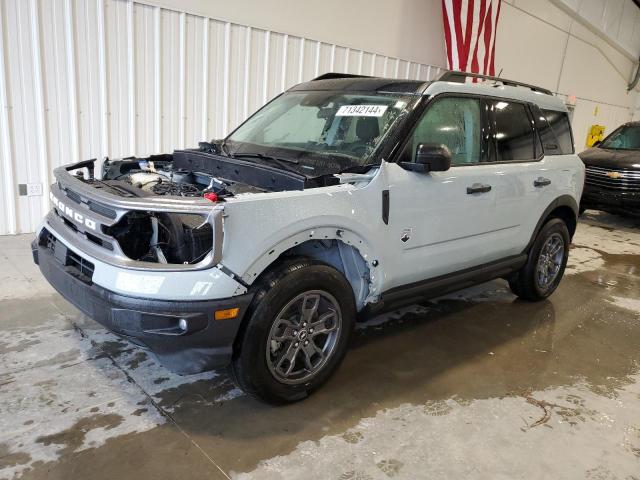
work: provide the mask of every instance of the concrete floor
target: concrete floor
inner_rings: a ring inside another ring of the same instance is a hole
[[[501,280],[371,320],[361,327],[342,367],[323,389],[301,404],[276,408],[257,403],[234,388],[222,371],[185,378],[170,374],[140,349],[117,338],[74,310],[45,284],[31,261],[28,236],[0,238],[0,463],[0,478],[49,479],[142,479],[206,478],[277,479],[321,478],[339,480],[445,478],[551,478],[640,479],[640,223],[589,211],[579,226],[566,275],[558,291],[547,301],[533,305],[515,300]]]

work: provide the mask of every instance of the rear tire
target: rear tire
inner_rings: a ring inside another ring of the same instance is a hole
[[[270,272],[266,274],[256,287],[256,294],[249,312],[250,317],[235,346],[230,372],[236,384],[247,393],[265,402],[277,404],[293,402],[303,399],[323,384],[339,366],[346,353],[355,323],[356,309],[351,286],[341,272],[332,267],[313,260],[296,258],[287,260]]]
[[[529,301],[540,301],[551,295],[557,288],[562,278],[567,263],[570,241],[569,231],[564,221],[554,217],[542,227],[529,253],[527,262],[523,268],[509,280],[509,285],[513,293],[522,299]]]

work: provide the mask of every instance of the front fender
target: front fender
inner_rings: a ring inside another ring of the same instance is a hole
[[[336,240],[353,247],[358,251],[368,266],[370,274],[370,286],[369,293],[371,297],[379,294],[381,281],[384,275],[375,251],[366,239],[352,230],[339,225],[327,225],[320,227],[306,228],[295,234],[282,238],[260,253],[255,260],[241,275],[241,279],[248,285],[252,284],[265,270],[285,252],[311,240]]]

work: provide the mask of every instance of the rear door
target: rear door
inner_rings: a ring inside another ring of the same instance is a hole
[[[490,127],[490,160],[494,168],[496,202],[495,211],[497,226],[506,232],[504,256],[514,255],[522,252],[529,240],[532,232],[542,212],[554,197],[555,184],[553,180],[553,173],[543,155],[542,143],[536,131],[533,113],[529,104],[509,99],[486,98],[486,102]]]

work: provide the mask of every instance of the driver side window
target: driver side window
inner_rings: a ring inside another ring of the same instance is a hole
[[[479,100],[470,98],[445,97],[434,102],[428,109],[420,120],[412,135],[410,144],[411,152],[411,160],[415,162],[416,149],[420,143],[444,144],[450,149],[452,156],[452,165],[465,165],[479,163],[481,158],[481,127],[480,104]]]

